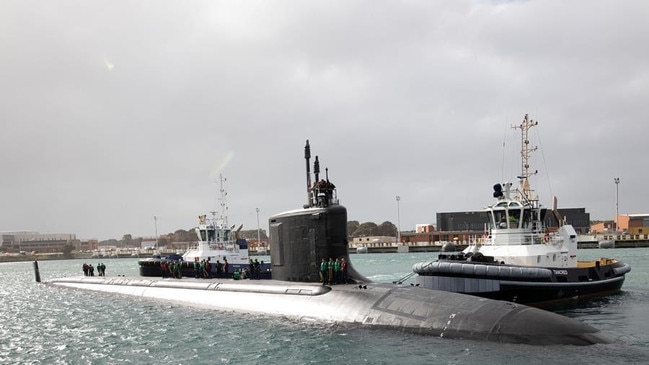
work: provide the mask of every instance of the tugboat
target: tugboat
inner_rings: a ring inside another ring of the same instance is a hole
[[[221,177],[220,199],[221,203],[221,214],[217,218],[217,212],[211,211],[211,219],[204,215],[199,216],[199,225],[195,229],[198,240],[196,246],[192,247],[182,255],[172,255],[165,257],[157,256],[139,260],[139,268],[140,276],[155,277],[163,276],[161,268],[163,264],[176,264],[180,269],[182,276],[196,277],[194,262],[200,263],[204,261],[210,263],[209,277],[228,277],[243,278],[252,276],[251,266],[255,266],[257,271],[255,278],[270,278],[270,263],[257,263],[250,260],[247,241],[242,238],[238,238],[238,233],[242,226],[235,231],[233,226],[228,225],[226,213],[227,209],[225,198],[227,194],[223,187],[223,178]],[[202,273],[198,274],[203,277]]]
[[[528,131],[539,123],[525,116],[523,122],[514,128],[520,129],[522,136],[522,170],[519,189],[512,189],[512,183],[496,184],[493,193],[496,203],[486,208],[489,223],[483,238],[475,239],[464,251],[457,251],[453,243],[444,245],[436,261],[418,263],[413,266],[413,274],[417,274],[416,285],[432,289],[470,294],[486,298],[504,300],[544,308],[573,303],[596,297],[608,296],[620,291],[630,266],[616,259],[604,258],[588,261],[577,261],[577,234],[574,228],[565,222],[556,209],[556,197],[553,201],[552,211],[560,227],[552,230],[543,223],[548,209],[542,208],[529,183],[529,178],[537,172],[529,172],[529,156],[536,148],[531,146],[528,137]]]

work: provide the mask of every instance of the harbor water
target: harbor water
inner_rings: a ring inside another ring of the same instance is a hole
[[[612,344],[585,346],[533,346],[450,339],[409,334],[393,330],[378,330],[342,325],[298,322],[280,318],[247,315],[187,307],[166,302],[56,287],[34,282],[33,262],[0,263],[0,364],[337,364],[634,364],[649,363],[649,249],[596,249],[580,251],[580,259],[603,257],[617,258],[631,265],[632,271],[627,275],[622,294],[555,311],[594,326],[615,340]],[[402,253],[398,254],[355,254],[350,256],[353,267],[372,280],[379,282],[393,282],[407,275],[414,263],[433,259],[433,253]],[[81,276],[83,260],[40,261],[40,272],[43,280],[67,276]],[[107,259],[86,261],[96,266],[100,262],[105,263],[107,277],[138,275],[137,259]]]

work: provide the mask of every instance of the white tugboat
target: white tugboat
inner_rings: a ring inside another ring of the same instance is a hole
[[[533,175],[529,169],[529,156],[536,148],[531,146],[528,137],[528,130],[538,124],[526,116],[518,127],[522,133],[522,170],[519,189],[512,189],[512,183],[497,184],[493,187],[496,203],[486,208],[489,221],[488,228],[483,237],[476,240],[462,252],[456,252],[453,244],[443,247],[437,261],[417,263],[413,267],[417,284],[426,288],[456,292],[544,307],[614,294],[621,290],[629,266],[615,259],[604,258],[588,261],[577,261],[577,234],[572,226],[566,223],[556,210],[556,199],[554,200],[552,212],[559,223],[559,230],[546,227],[544,220],[547,209],[542,207],[530,186],[529,177]]]
[[[169,264],[173,262],[179,264],[183,276],[196,276],[194,269],[194,262],[200,263],[204,261],[210,263],[210,277],[237,277],[250,268],[250,260],[247,241],[238,237],[238,233],[243,226],[234,231],[234,225],[230,227],[227,220],[227,212],[226,193],[223,187],[223,180],[221,176],[220,197],[221,211],[219,217],[215,211],[210,212],[212,217],[208,218],[206,214],[199,216],[199,225],[194,229],[197,236],[197,244],[186,251],[182,256],[168,257],[156,257],[139,260],[140,276],[162,276],[161,265],[165,263]],[[269,263],[260,263],[260,276],[265,278],[270,277],[270,262]]]

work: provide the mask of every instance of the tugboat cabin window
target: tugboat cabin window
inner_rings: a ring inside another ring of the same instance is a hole
[[[503,229],[508,228],[518,228],[521,220],[522,213],[522,209],[509,209],[507,210],[503,210],[493,211],[492,224],[497,228]]]
[[[510,209],[509,212],[509,218],[510,228],[518,228],[521,218],[521,210],[517,209]]]
[[[506,211],[502,210],[503,211],[493,211],[492,222],[492,226],[494,226],[494,228],[506,228],[507,226],[507,218]]]
[[[523,213],[523,227],[529,227],[529,226],[531,222],[531,212],[528,210],[524,210]]]

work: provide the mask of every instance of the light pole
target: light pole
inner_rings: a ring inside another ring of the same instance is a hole
[[[397,208],[397,244],[401,243],[400,234],[400,209],[399,204],[400,200],[400,196],[396,196]]]
[[[613,179],[616,185],[616,207],[615,226],[615,232],[617,233],[619,229],[618,225],[619,209],[619,187],[620,179],[621,178],[617,177]]]
[[[158,247],[158,241],[157,224],[157,216],[153,216],[154,220],[155,230],[155,243],[154,248],[157,249]]]
[[[260,208],[256,208],[257,220],[257,246],[258,248],[261,246],[260,235],[259,215]]]

